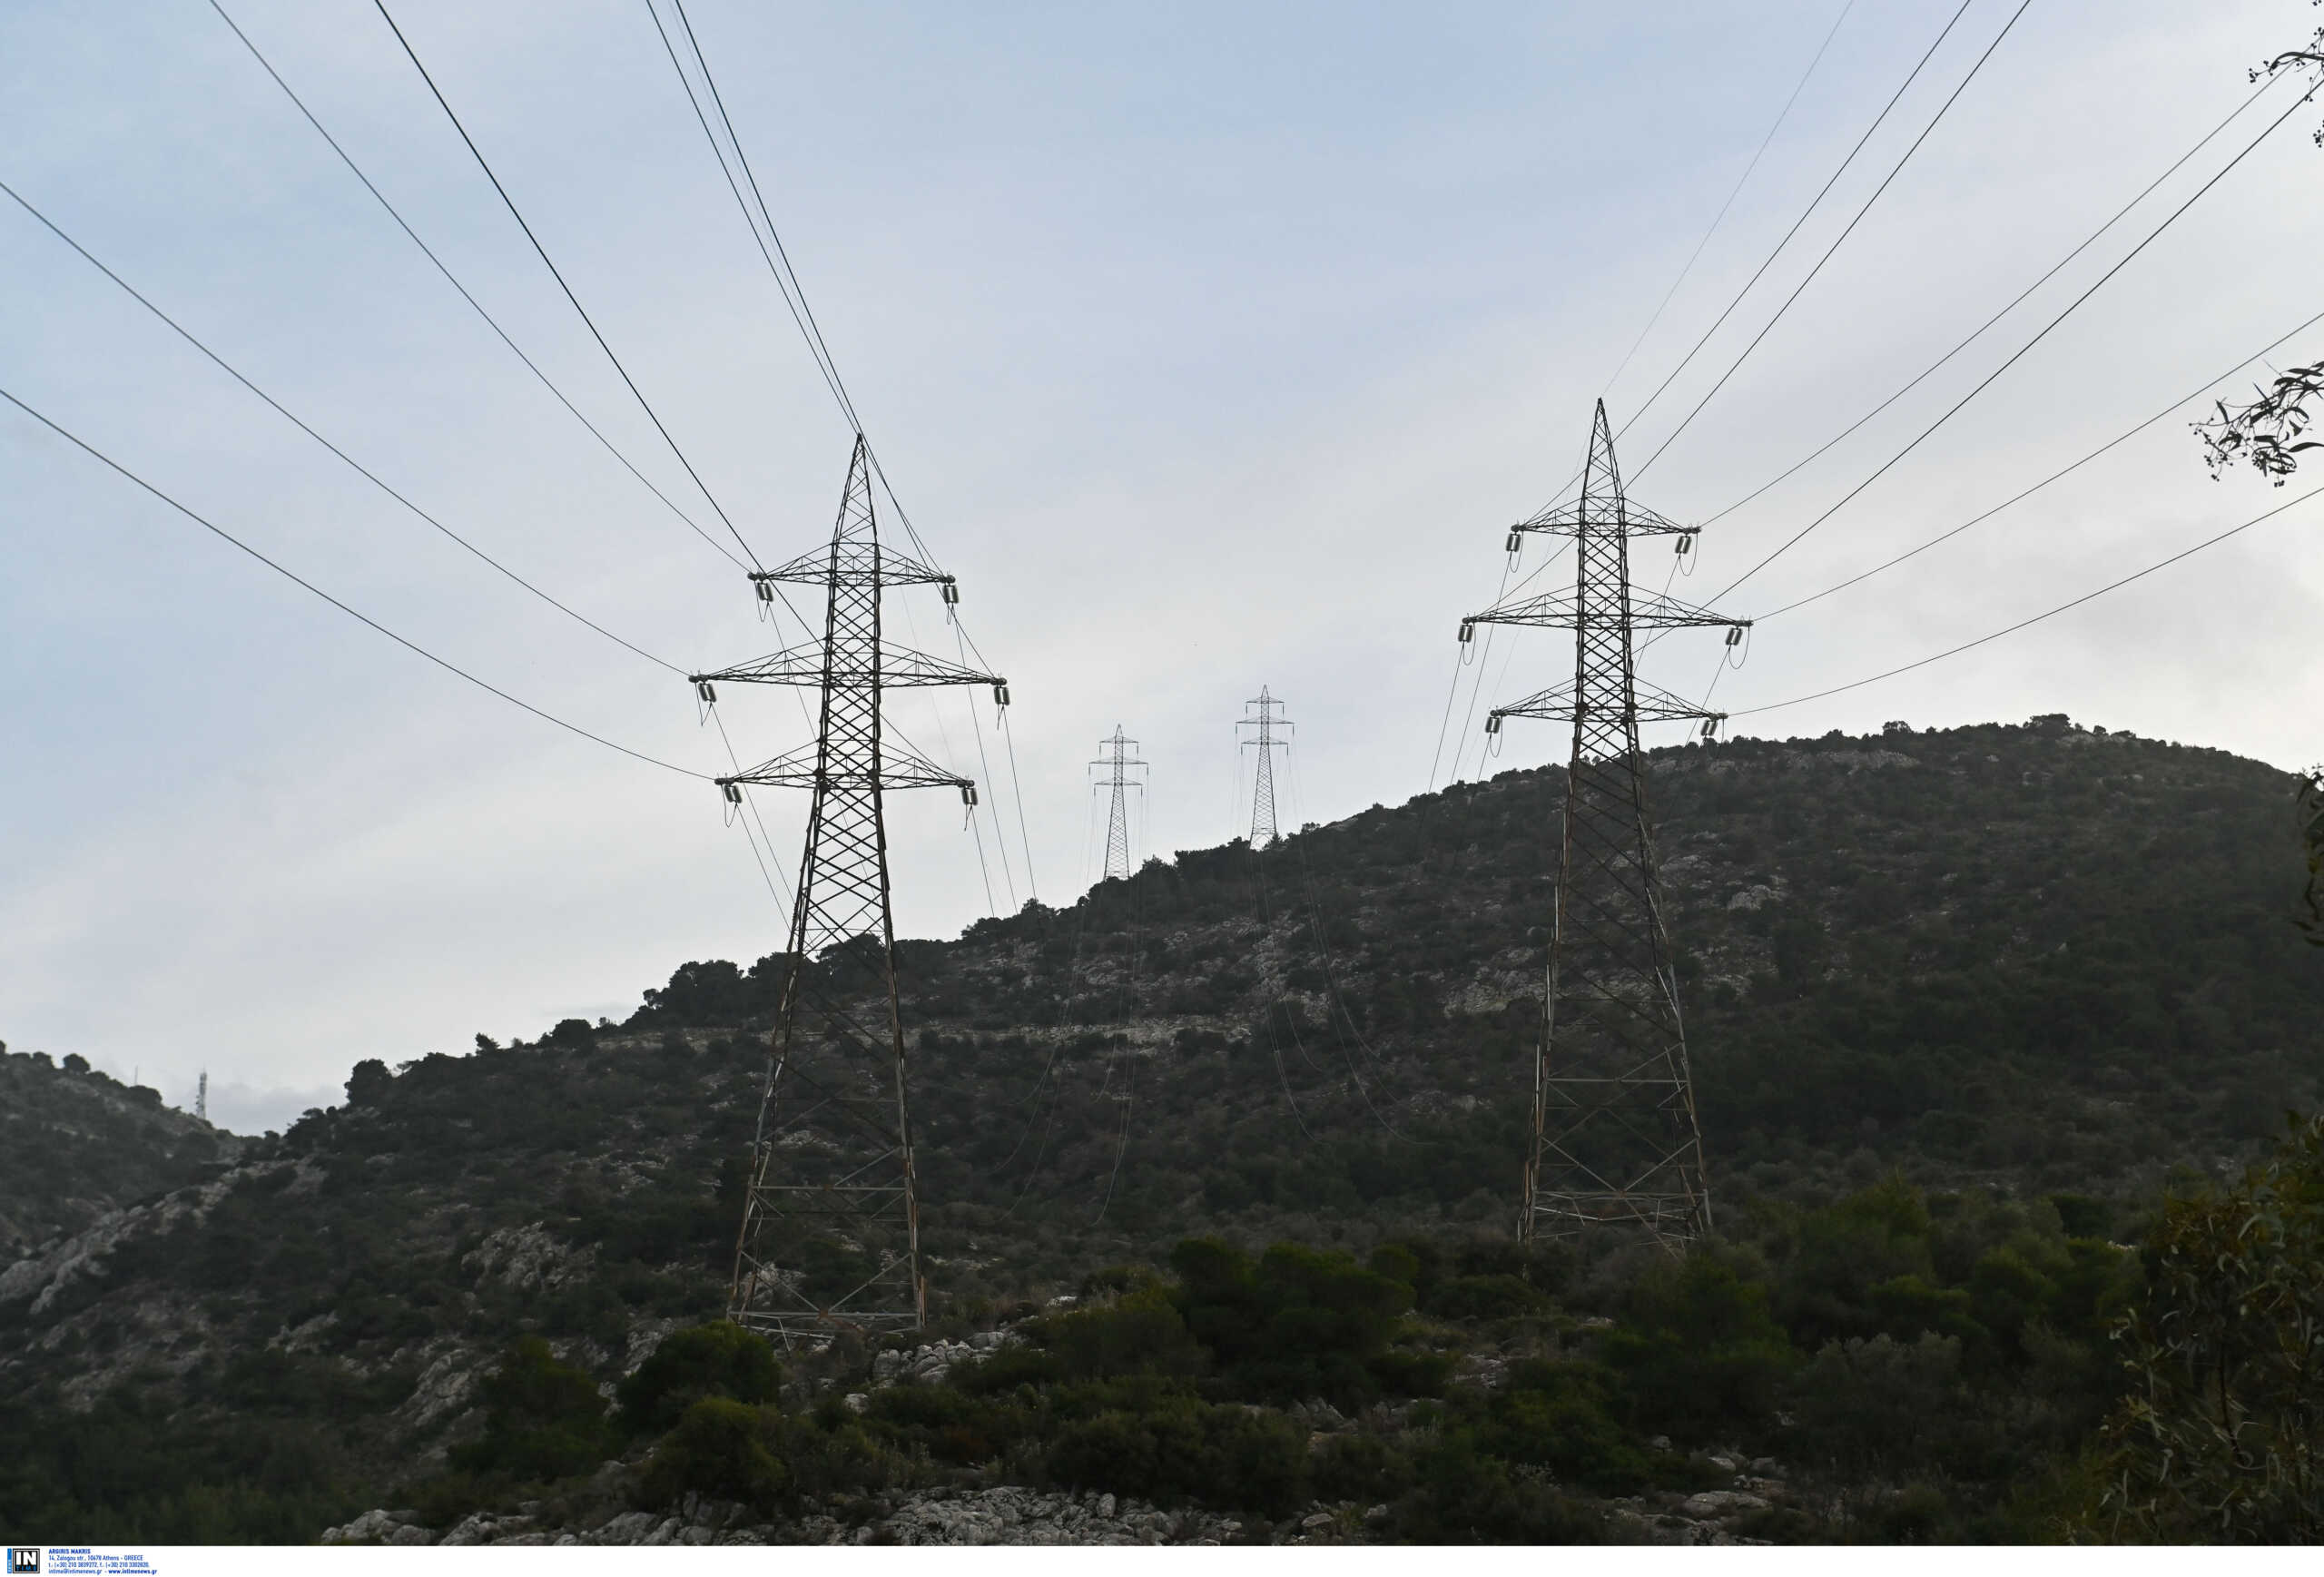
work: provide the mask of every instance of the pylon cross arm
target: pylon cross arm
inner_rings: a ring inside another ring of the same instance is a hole
[[[689,682],[697,685],[720,682],[757,683],[810,687],[880,685],[885,688],[980,684],[1006,686],[1006,677],[984,673],[883,640],[879,645],[874,661],[864,660],[872,654],[829,650],[823,643],[793,646],[718,672],[689,675]]]
[[[844,765],[818,767],[816,746],[807,745],[776,757],[743,772],[714,780],[722,786],[730,784],[812,789],[821,782],[839,791],[869,789],[871,774]],[[891,742],[883,749],[877,784],[882,790],[950,786],[965,791],[974,788],[974,780],[957,775]]]
[[[1597,628],[1608,622],[1610,612],[1593,598],[1587,606],[1573,589],[1563,589],[1492,608],[1462,618],[1463,626],[1484,624],[1571,629]],[[1630,588],[1629,616],[1632,627],[1748,627],[1753,621],[1731,617],[1635,586]]]
[[[1571,722],[1609,708],[1591,709],[1575,700],[1573,684],[1570,681],[1492,710],[1488,715],[1487,728],[1492,732],[1493,718],[1517,717]],[[1710,710],[1634,678],[1635,715],[1639,722],[1667,722],[1724,718],[1727,714]]]
[[[825,586],[833,577],[829,550],[818,547],[773,569],[749,572],[750,580]],[[878,584],[894,586],[954,583],[955,577],[882,545],[878,553],[876,573]],[[869,583],[872,577],[870,563],[858,569],[842,565],[839,577],[841,584]]]
[[[1619,517],[1610,517],[1607,500],[1593,498],[1554,506],[1511,528],[1517,532],[1570,536],[1607,534],[1619,526],[1625,537],[1637,537],[1654,536],[1694,536],[1701,527],[1680,525],[1624,498],[1619,505]]]

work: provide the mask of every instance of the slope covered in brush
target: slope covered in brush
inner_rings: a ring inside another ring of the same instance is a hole
[[[2280,1129],[2282,1105],[2315,1106],[2324,1050],[2324,973],[2290,923],[2303,872],[2286,774],[2233,757],[2043,721],[2035,724],[1658,752],[1652,781],[1720,1219],[1754,1235],[1899,1168],[1913,1184],[2039,1204],[2070,1237],[2126,1235],[2174,1164],[2211,1170]],[[1181,853],[1059,911],[1039,909],[902,948],[931,1276],[942,1308],[961,1316],[1076,1285],[1092,1265],[1161,1259],[1187,1236],[1366,1246],[1399,1237],[1489,1242],[1512,1217],[1546,935],[1561,773],[1521,771],[1305,831],[1259,854],[1239,845]],[[346,1103],[248,1148],[239,1162],[0,1270],[0,1400],[29,1439],[62,1409],[88,1408],[123,1439],[185,1441],[201,1472],[277,1484],[236,1527],[298,1529],[433,1461],[478,1426],[476,1385],[523,1332],[602,1380],[620,1375],[663,1331],[721,1307],[780,961],[685,964],[621,1027],[567,1020],[534,1043],[358,1067]],[[74,1456],[84,1472],[163,1483],[163,1465],[110,1447]],[[38,1135],[14,1154],[37,1167],[57,1141]],[[172,1528],[225,1513],[196,1496]]]
[[[62,1233],[79,1231],[122,1205],[186,1183],[234,1152],[234,1139],[185,1113],[163,1106],[157,1090],[123,1084],[71,1054],[60,1065],[44,1053],[12,1054],[0,1043],[0,1266]]]

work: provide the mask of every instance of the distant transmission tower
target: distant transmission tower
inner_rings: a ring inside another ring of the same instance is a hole
[[[904,1034],[899,1009],[884,792],[948,785],[974,807],[974,784],[925,760],[883,731],[881,695],[888,687],[989,684],[1005,706],[1006,680],[887,643],[881,630],[885,589],[935,584],[953,601],[953,578],[881,543],[867,446],[858,434],[835,527],[826,547],[752,577],[767,598],[775,582],[822,587],[825,604],[822,640],[691,680],[708,703],[719,680],[793,685],[821,692],[816,741],[719,783],[729,802],[740,803],[743,784],[810,788],[812,795],[760,1119],[750,1158],[744,1210],[729,1301],[729,1318],[791,1345],[821,1343],[842,1328],[868,1333],[920,1326],[927,1317]]]
[[[1703,720],[1707,736],[1721,717],[1636,679],[1635,630],[1728,626],[1730,645],[1746,625],[1633,586],[1628,547],[1632,537],[1670,536],[1686,544],[1696,533],[1625,500],[1603,401],[1598,404],[1581,497],[1525,521],[1512,530],[1572,537],[1576,562],[1574,587],[1496,606],[1462,622],[1463,642],[1481,623],[1574,630],[1574,679],[1489,713],[1489,734],[1511,715],[1571,722],[1572,731],[1546,988],[1519,1226],[1521,1239],[1571,1235],[1594,1223],[1640,1226],[1673,1248],[1710,1227],[1699,1126],[1664,912],[1639,730],[1641,722]]]
[[[194,1114],[198,1120],[207,1121],[207,1072],[204,1069],[199,1073],[197,1084],[195,1109]]]
[[[1275,738],[1275,729],[1295,727],[1289,720],[1276,717],[1273,713],[1285,704],[1274,698],[1263,684],[1261,696],[1246,703],[1246,718],[1238,722],[1237,728],[1251,727],[1258,730],[1254,737],[1239,740],[1243,748],[1256,748],[1258,754],[1254,789],[1250,843],[1254,849],[1263,848],[1278,840],[1273,762],[1275,750],[1290,748],[1288,740]],[[1257,716],[1247,715],[1251,708],[1257,708]]]
[[[1120,724],[1111,736],[1100,741],[1100,747],[1108,754],[1089,764],[1108,768],[1109,773],[1092,787],[1111,790],[1107,850],[1102,880],[1130,877],[1134,870],[1128,820],[1127,795],[1131,790],[1143,790],[1144,783],[1128,775],[1129,768],[1147,769],[1147,764],[1127,755],[1138,743],[1127,738]]]

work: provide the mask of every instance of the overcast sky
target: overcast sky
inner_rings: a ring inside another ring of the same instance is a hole
[[[1654,5],[764,5],[693,0],[692,18],[857,406],[987,657],[1008,675],[1031,872],[990,707],[907,698],[895,717],[921,748],[989,784],[984,867],[948,793],[892,801],[900,928],[939,936],[1028,896],[1068,900],[1091,874],[1090,758],[1120,723],[1153,764],[1148,851],[1215,844],[1236,830],[1235,721],[1265,683],[1298,724],[1285,820],[1329,820],[1426,788],[1458,657],[1455,626],[1503,584],[1502,532],[1565,484],[1600,393],[1627,423],[1797,217],[1955,10],[1957,0],[1857,0],[1728,215],[1634,359],[1613,378],[1832,27],[1842,0]],[[400,1060],[627,1009],[682,961],[773,951],[784,921],[712,788],[566,734],[426,663],[244,557],[17,413],[0,407],[0,1032],[16,1050],[78,1051],[184,1104],[206,1066],[222,1120],[255,1129],[330,1099],[357,1058]],[[776,646],[739,574],[596,444],[399,232],[202,0],[34,1],[0,14],[0,178],[326,437],[545,591],[679,668],[724,665]],[[2298,0],[2036,0],[1822,272],[1634,490],[1666,515],[1705,520],[1825,444],[2050,268],[2251,94],[2247,69],[2315,25]],[[850,443],[712,159],[644,4],[392,2],[398,19],[589,310],[755,552],[774,563],[829,532]],[[559,615],[458,550],[230,380],[15,205],[0,202],[0,386],[348,604],[519,698],[624,744],[704,773],[726,764],[682,681]],[[1967,519],[2169,406],[2323,309],[2323,103],[2301,112],[1962,414],[1719,607],[1760,616]],[[1734,724],[1772,736],[2070,715],[2295,766],[2322,754],[2318,500],[2083,609],[1910,675]],[[2186,427],[2191,409],[1903,568],[1764,624],[1716,698],[1740,712],[1878,673],[2032,615],[2292,498],[2246,472],[2213,482]],[[717,521],[565,301],[371,6],[353,0],[230,0],[228,10],[423,237],[613,442],[698,522]],[[2291,103],[2279,87],[2005,320],[1849,439],[1708,530],[1681,596],[1706,600],[1861,481],[2010,356]],[[1750,297],[1622,441],[1634,473],[1768,320],[2010,19],[2017,0],[1974,0],[1925,72]],[[1482,712],[1571,668],[1556,635],[1495,637],[1472,715],[1466,673],[1435,781],[1478,772]],[[790,695],[732,686],[720,707],[738,750],[756,760],[802,739]],[[1716,632],[1659,646],[1646,676],[1699,695],[1717,671]],[[942,609],[928,590],[898,596],[891,634],[949,653]],[[1516,723],[1489,772],[1562,756],[1560,727]],[[804,807],[773,793],[762,803],[787,871]],[[2324,356],[2324,327],[2287,343],[2279,362]]]

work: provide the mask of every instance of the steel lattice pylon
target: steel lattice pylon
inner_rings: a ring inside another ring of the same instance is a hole
[[[1144,783],[1128,775],[1128,768],[1145,769],[1148,764],[1128,754],[1139,743],[1128,737],[1118,723],[1113,734],[1098,743],[1108,754],[1089,764],[1108,768],[1108,775],[1093,785],[1093,789],[1111,790],[1107,848],[1101,881],[1132,876],[1134,870],[1128,816],[1127,794],[1133,790],[1143,790]]]
[[[1492,711],[1485,727],[1495,734],[1509,715],[1571,721],[1572,729],[1546,988],[1519,1226],[1521,1239],[1571,1235],[1596,1223],[1641,1227],[1671,1247],[1709,1230],[1710,1216],[1699,1128],[1656,857],[1640,723],[1719,717],[1635,679],[1635,630],[1746,625],[1631,586],[1629,542],[1649,535],[1690,538],[1695,532],[1625,500],[1603,402],[1598,405],[1580,498],[1520,524],[1514,530],[1571,537],[1577,559],[1573,588],[1496,606],[1462,622],[1464,642],[1477,623],[1572,629],[1576,654],[1573,680]]]
[[[1274,752],[1289,749],[1289,741],[1275,737],[1275,727],[1295,728],[1290,720],[1275,717],[1275,711],[1285,704],[1273,697],[1264,684],[1260,696],[1246,703],[1246,712],[1256,707],[1258,715],[1238,721],[1237,728],[1249,726],[1258,730],[1255,737],[1241,740],[1241,746],[1258,750],[1252,804],[1251,846],[1256,850],[1274,843],[1279,837],[1274,784]]]
[[[939,584],[952,601],[951,578],[881,543],[867,447],[858,435],[835,527],[826,547],[752,577],[770,596],[772,582],[821,586],[826,594],[822,641],[692,679],[707,702],[719,680],[811,686],[822,695],[816,742],[719,783],[731,802],[749,784],[808,787],[812,793],[762,1109],[753,1147],[728,1316],[789,1345],[826,1340],[840,1328],[871,1332],[921,1326],[926,1316],[905,1044],[897,991],[884,792],[903,787],[955,786],[973,807],[974,786],[883,735],[881,694],[889,686],[990,683],[1004,705],[1006,680],[886,644],[881,636],[881,592],[900,585]]]

